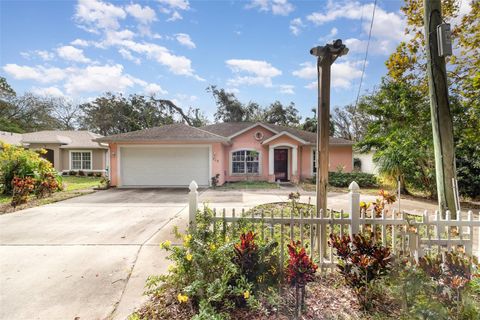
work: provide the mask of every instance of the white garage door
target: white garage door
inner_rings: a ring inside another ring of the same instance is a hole
[[[196,181],[198,185],[207,186],[209,183],[209,147],[192,147],[121,147],[120,152],[121,182],[121,186],[188,186],[192,180]]]

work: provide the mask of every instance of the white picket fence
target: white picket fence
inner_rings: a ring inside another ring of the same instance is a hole
[[[260,210],[232,210],[228,212],[224,209],[214,209],[213,229],[225,234],[229,229],[235,237],[237,230],[236,225],[240,224],[249,226],[254,229],[261,239],[274,239],[279,242],[280,256],[283,264],[285,245],[292,240],[301,242],[323,270],[331,268],[335,263],[333,251],[328,245],[328,241],[330,234],[344,235],[371,232],[378,241],[391,248],[393,254],[400,256],[407,255],[412,258],[417,259],[429,252],[450,251],[460,249],[470,255],[475,254],[480,258],[480,212],[475,219],[473,211],[464,212],[458,211],[454,220],[451,216],[451,212],[447,212],[444,218],[437,212],[431,213],[425,210],[423,215],[413,215],[404,211],[400,212],[383,212],[377,217],[373,210],[367,212],[360,210],[360,190],[356,182],[352,182],[349,188],[349,212],[329,210],[325,213],[320,210],[318,214],[312,210],[300,211],[300,215],[294,215],[292,209],[287,217],[281,209],[277,212]],[[190,186],[189,203],[189,220],[191,226],[195,226],[195,217],[199,207],[197,185],[193,181]],[[474,252],[474,232],[477,236],[476,252]]]

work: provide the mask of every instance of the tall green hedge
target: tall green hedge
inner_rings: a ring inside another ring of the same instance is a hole
[[[330,186],[339,187],[348,187],[352,181],[356,181],[360,187],[367,188],[375,188],[379,186],[376,176],[372,174],[359,172],[329,172],[329,182],[328,180]],[[314,182],[317,181],[315,177],[311,180]]]

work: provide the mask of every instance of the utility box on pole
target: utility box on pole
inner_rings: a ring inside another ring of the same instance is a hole
[[[445,59],[445,55],[451,54],[451,47],[449,53],[449,45],[451,46],[451,41],[448,28],[442,21],[441,0],[424,0],[424,18],[427,59],[428,64],[427,68],[430,99],[430,104],[434,147],[436,175],[439,209],[443,216],[449,209],[452,213],[452,217],[456,217],[454,188],[452,182],[456,179],[453,131],[453,123],[449,103],[449,98]]]

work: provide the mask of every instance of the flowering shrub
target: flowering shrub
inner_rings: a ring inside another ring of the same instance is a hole
[[[295,242],[292,241],[288,246],[289,256],[287,270],[286,274],[287,280],[291,285],[298,286],[305,286],[308,282],[312,282],[314,279],[314,275],[318,267],[318,266],[311,261],[309,257],[306,253],[305,248],[301,246],[299,241]]]
[[[277,271],[273,272],[270,267],[277,261],[272,252],[276,244],[270,244],[265,246],[254,243],[255,235],[251,232],[240,235],[240,243],[235,243],[224,237],[221,232],[215,233],[211,228],[213,212],[207,208],[196,215],[196,227],[191,229],[188,234],[182,235],[176,232],[176,237],[184,242],[182,246],[174,245],[169,241],[162,242],[161,247],[169,253],[168,259],[173,262],[166,275],[150,277],[147,283],[147,293],[158,295],[168,293],[176,298],[178,305],[195,309],[196,319],[220,319],[222,314],[226,314],[234,308],[246,306],[254,308],[259,303],[256,296],[259,291],[260,284],[265,284],[275,279]]]
[[[12,182],[15,177],[22,178],[31,177],[37,180],[42,180],[42,177],[49,174],[57,176],[57,174],[51,163],[47,160],[42,158],[40,154],[45,152],[43,149],[38,152],[7,144],[0,143],[3,149],[0,153],[0,188],[2,193],[11,195],[13,190],[14,185]]]
[[[62,189],[61,177],[51,172],[48,172],[35,179],[35,188],[34,192],[38,199],[46,196],[50,196],[54,192],[58,191]]]
[[[371,207],[373,207],[373,211],[375,212],[376,217],[380,217],[382,215],[382,211],[386,213],[388,213],[389,209],[389,205],[395,203],[397,199],[395,194],[391,194],[387,191],[383,190],[379,190],[379,194],[382,198],[377,198],[374,203],[370,202],[366,203],[367,202],[360,202],[360,208],[362,212],[368,211],[367,210]]]
[[[27,202],[29,194],[32,193],[35,188],[35,180],[30,177],[22,178],[18,177],[14,177],[12,181],[12,188],[13,192],[11,204],[14,207]]]

